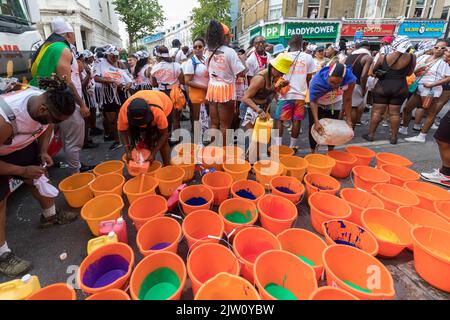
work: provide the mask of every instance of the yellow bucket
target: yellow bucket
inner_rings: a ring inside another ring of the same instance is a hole
[[[196,166],[195,161],[195,157],[196,156],[192,155],[190,157],[186,158],[186,156],[178,156],[172,157],[171,161],[171,165],[176,166],[182,168],[185,172],[184,179],[183,177],[183,182],[188,182],[193,179],[195,172],[195,168]]]
[[[59,190],[63,193],[66,200],[70,207],[77,208],[81,207],[94,197],[89,185],[95,179],[95,175],[91,173],[79,173],[68,177],[61,181],[59,185]]]
[[[223,166],[223,171],[230,174],[232,177],[234,182],[241,180],[247,180],[248,176],[249,173],[252,167],[248,161],[243,162],[245,163],[224,163]]]
[[[185,173],[184,169],[177,166],[167,166],[160,169],[155,173],[155,177],[159,184],[159,189],[161,194],[167,198],[169,198],[178,187],[182,184]]]
[[[281,165],[282,163],[285,167],[287,172],[286,176],[291,176],[296,178],[300,181],[302,181],[307,169],[308,165],[308,161],[303,158],[296,156],[287,156],[280,159]]]
[[[123,186],[125,182],[125,178],[121,175],[116,173],[110,173],[112,174],[107,174],[96,177],[94,181],[90,184],[90,188],[93,193],[95,197],[100,195],[107,194],[116,194],[120,196],[122,195]]]
[[[332,170],[336,164],[336,161],[331,157],[326,155],[318,154],[310,154],[305,157],[305,159],[308,163],[307,172],[310,173],[322,173],[328,175],[330,175]]]
[[[117,220],[121,215],[121,210],[123,209],[124,205],[123,201],[121,196],[114,194],[106,194],[94,198],[89,201],[85,204],[81,210],[81,215],[82,219],[86,221],[91,231],[95,236],[99,236],[99,229],[101,221]]]
[[[93,173],[97,176],[113,173],[123,174],[124,164],[122,161],[118,160],[110,160],[112,161],[108,161],[101,163],[94,168]]]

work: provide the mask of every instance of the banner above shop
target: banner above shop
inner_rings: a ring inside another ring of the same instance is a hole
[[[279,38],[281,35],[281,25],[279,24],[269,24],[271,25],[267,25],[264,27],[265,31],[265,36],[266,40],[270,40],[279,39]]]
[[[290,38],[295,35],[302,35],[304,39],[336,39],[338,35],[339,29],[339,23],[337,22],[312,23],[308,22],[301,22],[297,23],[285,23],[285,32],[284,36],[287,38]]]
[[[363,37],[378,37],[393,36],[396,26],[395,24],[382,24],[378,25],[358,24],[343,24],[341,30],[341,36],[348,37],[354,37],[358,31],[363,31]]]
[[[416,38],[432,38],[436,39],[441,38],[445,30],[445,21],[430,21],[418,22],[409,21],[407,22],[403,22],[399,27],[398,31],[398,35],[404,35],[409,37],[413,39]]]
[[[257,27],[250,30],[250,39],[251,39],[256,36],[262,35],[262,29],[261,27]]]

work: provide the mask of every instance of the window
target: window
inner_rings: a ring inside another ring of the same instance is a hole
[[[355,18],[360,18],[361,16],[362,0],[356,0],[355,9]]]
[[[330,2],[333,0],[325,0],[324,11],[324,18],[329,18],[330,12]]]
[[[377,9],[377,4],[378,0],[367,0],[366,5],[365,13],[364,17],[367,18],[374,18],[376,17]]]
[[[320,6],[320,0],[309,0],[308,5],[308,14],[307,16],[311,19],[318,18],[319,14]]]
[[[414,13],[414,18],[422,18],[424,14],[426,4],[426,0],[416,0],[416,7]]]
[[[104,11],[103,10],[101,2],[101,0],[99,0],[98,3],[100,12]]]
[[[408,18],[410,14],[411,6],[411,1],[413,0],[407,0],[406,10],[405,13],[405,17]]]
[[[449,12],[450,10],[450,6],[445,6],[443,9],[441,16],[441,19],[448,19]]]
[[[297,3],[297,17],[303,17],[304,5],[304,0],[298,0]]]
[[[274,20],[279,19],[282,15],[282,0],[269,0],[269,20]]]
[[[12,17],[21,18],[19,19],[29,20],[29,19],[26,14],[26,4],[22,2],[24,1],[14,0],[2,0],[4,1],[0,1],[0,14]]]
[[[435,7],[435,2],[436,2],[435,0],[431,0],[431,2],[428,13],[428,19],[432,19],[433,17],[433,15]]]
[[[111,16],[110,5],[108,1],[107,4],[108,18],[108,19],[111,24]]]

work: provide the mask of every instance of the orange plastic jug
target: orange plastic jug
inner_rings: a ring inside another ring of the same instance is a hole
[[[87,250],[88,255],[95,250],[107,244],[112,243],[118,242],[118,238],[116,234],[113,232],[111,232],[107,235],[106,235],[94,238],[88,241]]]
[[[0,284],[0,300],[23,300],[41,288],[39,280],[37,276],[32,276],[28,274],[19,279],[10,281]]]

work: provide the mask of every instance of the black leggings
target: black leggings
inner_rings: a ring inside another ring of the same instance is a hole
[[[375,104],[398,105],[402,105],[404,101],[408,98],[409,92],[407,83],[405,79],[386,79],[378,81],[375,87],[372,91],[373,99],[373,103]]]
[[[340,112],[339,110],[335,110],[333,111],[328,109],[324,109],[320,107],[318,107],[318,118],[319,120],[323,118],[339,119]],[[308,109],[309,121],[309,137],[310,149],[315,150],[317,146],[317,142],[314,139],[311,133],[311,129],[314,124],[314,119],[312,113],[311,108]]]

